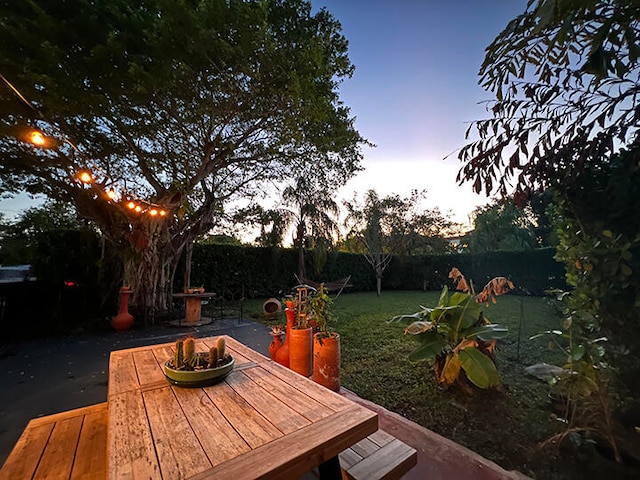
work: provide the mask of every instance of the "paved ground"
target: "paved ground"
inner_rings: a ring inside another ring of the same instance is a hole
[[[4,462],[30,419],[105,401],[107,397],[107,389],[109,353],[115,350],[150,344],[171,342],[188,334],[198,337],[225,334],[232,336],[255,350],[268,356],[268,346],[271,341],[268,328],[255,322],[223,319],[208,325],[193,328],[162,326],[149,327],[124,333],[108,332],[100,334],[81,334],[34,340],[0,346],[0,466]]]

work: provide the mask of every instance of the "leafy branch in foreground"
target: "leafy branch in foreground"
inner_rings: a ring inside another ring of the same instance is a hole
[[[495,94],[495,99],[487,103],[487,110],[493,117],[473,122],[466,132],[468,139],[474,129],[479,138],[463,147],[457,156],[464,164],[458,175],[458,182],[471,181],[475,191],[497,192],[506,197],[512,183],[516,188],[516,199],[520,204],[534,190],[556,185],[579,172],[587,158],[600,158],[604,163],[611,154],[637,137],[640,108],[637,97],[640,92],[639,76],[640,72],[639,60],[640,3],[620,0],[595,0],[560,2],[553,0],[529,0],[526,11],[510,22],[486,50],[486,56],[480,71],[480,85]]]

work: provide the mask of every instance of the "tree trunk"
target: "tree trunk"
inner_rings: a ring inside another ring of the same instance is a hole
[[[298,249],[298,278],[302,281],[303,278],[306,278],[305,272],[304,255],[304,224],[301,220],[296,227],[296,237],[294,241]]]
[[[129,248],[124,248],[123,256],[124,264],[124,283],[131,286],[133,293],[131,299],[132,309],[142,316],[145,325],[155,323],[156,313],[168,312],[172,299],[172,284],[180,257],[185,246],[192,243],[192,239],[183,236],[170,239],[167,229],[163,224],[151,221],[138,223],[128,236]]]
[[[184,287],[191,287],[191,268],[193,248],[193,241],[191,241],[186,244],[185,253],[185,262],[184,283]]]

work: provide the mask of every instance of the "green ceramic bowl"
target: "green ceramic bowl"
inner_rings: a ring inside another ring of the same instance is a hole
[[[172,360],[167,360],[164,365],[164,371],[167,378],[172,384],[183,387],[201,387],[211,385],[220,382],[225,379],[227,375],[231,372],[235,363],[235,359],[231,356],[231,361],[223,366],[214,368],[190,371],[184,370],[175,370],[168,365]]]

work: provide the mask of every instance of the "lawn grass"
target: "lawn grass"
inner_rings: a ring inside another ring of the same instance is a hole
[[[435,380],[431,364],[425,362],[411,363],[407,356],[417,344],[416,339],[403,334],[405,323],[388,323],[394,315],[418,312],[420,305],[435,306],[440,292],[395,291],[385,292],[379,297],[374,293],[343,293],[334,303],[334,311],[338,318],[334,326],[341,336],[342,360],[341,380],[343,385],[357,394],[473,450],[508,470],[516,469],[535,478],[573,478],[566,473],[577,468],[573,461],[561,460],[557,449],[540,449],[539,444],[562,430],[562,424],[554,418],[548,398],[549,385],[523,373],[526,366],[542,362],[562,365],[564,358],[560,351],[550,351],[544,339],[528,340],[531,336],[542,331],[558,328],[560,319],[549,299],[508,295],[500,296],[497,303],[483,309],[491,321],[509,327],[509,335],[498,342],[497,365],[502,381],[501,389],[464,391],[458,387],[442,388]],[[261,304],[249,302],[247,311],[257,313],[253,316],[259,320],[262,315]],[[520,332],[521,308],[524,313]]]

